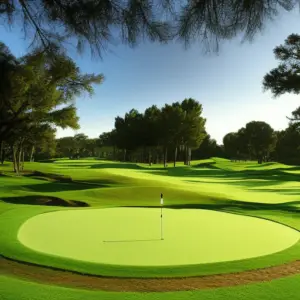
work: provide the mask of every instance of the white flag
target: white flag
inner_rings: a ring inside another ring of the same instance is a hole
[[[161,198],[161,205],[163,205],[163,198]]]

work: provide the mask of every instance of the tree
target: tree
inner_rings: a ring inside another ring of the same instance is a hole
[[[100,135],[98,140],[97,141],[97,146],[101,149],[106,149],[104,150],[112,149],[112,159],[115,160],[116,158],[116,154],[117,136],[118,138],[116,129],[113,129],[113,130],[109,132],[105,132]],[[107,152],[106,150],[105,152]]]
[[[20,126],[25,123],[36,122],[38,119],[44,122],[49,122],[61,127],[69,127],[74,128],[78,127],[78,120],[75,106],[71,104],[75,97],[85,92],[92,94],[93,90],[92,85],[101,83],[103,79],[103,75],[85,74],[81,74],[79,69],[72,60],[62,53],[58,52],[54,57],[38,51],[35,51],[17,60],[19,61],[18,68],[14,69],[13,76],[10,76],[9,84],[10,86],[9,92],[3,89],[4,96],[1,100],[0,140],[8,136],[15,126]],[[58,106],[64,106],[58,110]]]
[[[59,156],[60,157],[67,157],[71,159],[75,156],[75,149],[76,149],[74,137],[64,137],[57,140],[57,148],[56,152]]]
[[[88,138],[88,136],[82,133],[78,133],[80,134],[76,134],[73,138],[74,142],[74,150],[76,158],[79,158],[84,156],[87,148]]]
[[[161,110],[154,105],[152,105],[152,106],[146,109],[144,113],[143,139],[144,145],[144,146],[148,148],[148,161],[151,166],[152,161],[153,151],[154,150],[155,150],[156,158],[156,162],[158,162],[160,143],[162,141],[161,126]]]
[[[246,124],[245,129],[245,136],[248,141],[249,149],[250,153],[257,159],[259,164],[260,164],[267,159],[271,151],[275,148],[276,144],[276,136],[274,131],[269,124],[259,121],[253,121]]]
[[[264,90],[270,90],[275,97],[277,97],[285,93],[290,93],[299,94],[300,92],[300,35],[294,34],[290,34],[283,44],[279,46],[274,49],[274,54],[276,59],[279,60],[279,66],[273,69],[268,73],[264,77],[263,84]]]
[[[15,165],[15,172],[19,172],[19,164],[26,138],[30,131],[34,131],[39,125],[58,126],[64,128],[69,127],[74,129],[79,128],[75,107],[72,103],[75,97],[87,91],[90,95],[94,92],[92,85],[101,83],[103,79],[103,75],[85,74],[81,74],[79,69],[73,61],[61,52],[57,52],[55,56],[35,50],[17,60],[17,67],[13,68],[4,68],[4,73],[8,72],[6,79],[9,88],[1,87],[0,135],[0,142],[8,140],[12,148]],[[0,47],[0,49],[8,58],[6,47]]]
[[[279,132],[276,132],[277,138],[277,142],[276,147],[273,154],[276,160],[277,161],[288,164],[299,164],[300,162],[300,131],[298,126],[295,126],[291,124],[287,129]]]
[[[176,166],[177,152],[180,145],[182,141],[182,130],[183,130],[182,126],[184,117],[184,113],[178,102],[171,105],[166,104],[162,109],[161,116],[161,123],[162,141],[164,161],[164,165],[166,168],[167,160],[168,148],[171,147],[174,149],[174,166]]]
[[[238,134],[234,132],[229,132],[231,133],[226,134],[223,139],[223,143],[226,154],[232,159],[237,159],[238,153]]]
[[[264,90],[270,90],[275,97],[277,97],[287,93],[300,94],[300,35],[296,34],[292,34],[287,37],[284,44],[279,46],[274,49],[275,58],[279,61],[279,66],[273,69],[268,73],[264,76],[263,83]],[[300,106],[292,113],[292,118],[288,118],[293,122],[300,122]]]
[[[204,42],[209,50],[211,41],[217,47],[220,39],[230,39],[238,35],[244,34],[244,39],[252,39],[257,32],[261,30],[267,21],[278,15],[281,10],[291,11],[297,5],[297,0],[229,0],[207,1],[188,1],[179,6],[176,1],[162,0],[154,2],[150,0],[141,1],[137,0],[126,1],[92,0],[80,1],[51,0],[47,1],[37,0],[33,1],[15,0],[3,0],[0,7],[0,16],[5,24],[23,24],[23,29],[26,37],[31,36],[33,45],[40,45],[47,50],[51,50],[53,46],[76,41],[78,50],[82,50],[85,44],[89,44],[93,52],[101,55],[101,50],[106,48],[107,44],[117,40],[133,46],[137,44],[141,38],[145,37],[152,41],[158,41],[163,43],[176,39],[184,41],[186,45],[195,40],[199,39]]]
[[[184,118],[182,126],[182,144],[185,149],[185,165],[189,165],[191,160],[191,156],[192,150],[199,148],[206,135],[205,126],[206,120],[201,116],[202,112],[202,105],[194,99],[188,98],[183,100],[181,104],[181,108],[183,109],[184,114]]]
[[[217,144],[216,140],[212,139],[210,135],[206,133],[206,135],[199,147],[192,152],[193,154],[194,159],[205,159],[213,157],[224,157],[224,152],[220,145]]]

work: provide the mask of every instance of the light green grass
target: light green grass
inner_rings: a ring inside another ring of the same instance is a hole
[[[163,241],[161,237],[161,212],[159,208],[110,208],[108,209],[93,209],[61,211],[38,215],[26,221],[21,227],[18,233],[18,239],[24,245],[36,251],[83,261],[105,264],[136,266],[176,266],[211,263],[238,260],[262,256],[281,251],[297,243],[299,239],[299,232],[274,222],[253,218],[212,211],[185,209],[164,209],[163,214]]]
[[[156,206],[162,191],[169,207],[204,209],[229,212],[272,220],[300,230],[299,207],[300,182],[299,167],[272,163],[259,165],[254,162],[234,163],[226,160],[213,158],[209,160],[193,162],[191,167],[186,167],[181,163],[175,168],[164,169],[159,165],[148,166],[140,164],[112,163],[106,161],[90,160],[78,161],[60,160],[53,163],[26,163],[25,168],[41,172],[71,176],[76,183],[60,183],[47,179],[47,173],[43,178],[11,177],[11,163],[0,168],[8,177],[0,177],[0,218],[0,252],[16,259],[23,259],[51,266],[61,266],[81,272],[88,269],[95,274],[96,270],[92,265],[83,262],[80,266],[73,260],[60,260],[53,256],[45,256],[22,246],[16,238],[20,226],[29,218],[43,212],[64,209],[59,207],[51,208],[34,205],[34,197],[47,196],[59,197],[68,200],[84,201],[93,207],[136,206]],[[299,284],[300,276],[293,276],[285,279],[254,285],[249,285],[233,288],[219,289],[195,292],[167,293],[96,293],[34,284],[5,277],[0,278],[0,299],[62,299],[155,299],[212,299],[217,300],[234,299],[300,299]],[[222,273],[253,269],[295,260],[300,258],[300,243],[288,249],[271,255],[229,263],[203,264],[199,273],[199,267],[186,269],[178,268],[163,269],[159,266],[153,274],[146,268],[135,267],[134,273],[148,276],[165,275],[171,272],[175,276]],[[99,273],[125,275],[121,267],[104,265]]]

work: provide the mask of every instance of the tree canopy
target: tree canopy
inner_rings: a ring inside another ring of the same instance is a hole
[[[125,1],[115,0],[74,0],[70,1],[62,0],[51,0],[47,1],[39,0],[30,1],[18,0],[3,0],[0,5],[0,18],[7,24],[17,24],[23,27],[26,36],[31,37],[32,44],[40,46],[48,50],[53,46],[61,45],[75,41],[77,47],[81,52],[86,44],[90,45],[92,51],[99,54],[107,47],[108,43],[115,43],[120,41],[131,46],[135,45],[142,39],[146,38],[151,41],[166,42],[176,39],[182,41],[187,45],[197,40],[203,42],[208,46],[217,46],[220,39],[229,39],[243,33],[243,39],[252,39],[256,33],[262,29],[268,20],[274,19],[281,10],[290,11],[297,6],[298,0],[213,0],[197,1],[191,0],[187,1],[159,0],[129,0]]]
[[[276,97],[280,96],[286,93],[299,94],[300,92],[300,35],[296,34],[290,34],[281,46],[277,46],[274,50],[275,59],[279,60],[279,66],[273,69],[264,76],[263,83],[264,90],[270,90],[272,94]],[[300,120],[300,106],[294,111],[292,112],[292,116],[289,118],[292,123],[295,122],[299,124]]]
[[[16,155],[21,155],[22,150],[25,142],[33,139],[33,133],[41,129],[45,134],[51,132],[52,128],[58,127],[65,128],[69,127],[75,129],[79,128],[78,119],[74,102],[75,97],[80,95],[85,92],[93,94],[93,84],[100,84],[103,79],[103,75],[87,74],[82,74],[74,62],[61,51],[57,51],[54,55],[50,55],[46,52],[36,50],[22,57],[18,58],[14,57],[6,46],[2,43],[0,46],[0,72],[1,76],[0,91],[0,143],[4,142],[9,143],[14,150]]]

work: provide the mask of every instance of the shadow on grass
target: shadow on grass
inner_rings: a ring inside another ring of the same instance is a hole
[[[143,166],[133,163],[103,163],[99,164],[95,164],[91,165],[91,169],[102,169],[106,168],[111,169],[123,169],[142,170],[161,170],[162,168],[149,167]]]
[[[300,186],[298,187],[293,188],[273,189],[251,189],[251,191],[258,192],[267,192],[276,193],[284,195],[300,195]]]
[[[294,201],[286,203],[271,204],[252,202],[241,201],[229,200],[222,201],[212,201],[212,203],[186,204],[176,204],[164,205],[164,208],[173,209],[200,209],[229,212],[232,211],[239,211],[243,212],[248,211],[278,211],[285,212],[300,213],[300,207],[297,207],[297,205],[300,205],[300,201]],[[151,208],[161,208],[161,206],[122,206],[125,207],[130,207]]]
[[[55,181],[59,182],[68,183],[72,182],[72,178],[70,176],[57,174],[47,173],[36,171],[28,171],[23,173],[23,176],[32,178],[37,179],[49,181]]]
[[[60,192],[69,191],[84,190],[104,187],[108,187],[108,185],[104,184],[100,184],[95,185],[80,183],[68,183],[50,182],[46,182],[48,183],[39,184],[35,184],[23,186],[23,190],[24,189],[34,192],[40,192],[45,193],[50,192]]]
[[[197,166],[191,167],[186,167],[172,168],[168,169],[164,172],[157,172],[155,171],[151,174],[157,175],[161,175],[173,177],[184,177],[213,178],[223,180],[225,184],[232,185],[236,185],[248,187],[252,187],[274,185],[278,185],[284,182],[289,182],[294,181],[298,182],[300,178],[300,174],[296,174],[285,172],[298,169],[298,167],[286,169],[284,168],[278,168],[267,170],[262,169],[256,170],[244,170],[238,171],[221,169],[215,166],[215,162],[210,163],[203,164],[198,167]],[[191,180],[191,182],[197,182],[195,179],[195,181]],[[216,183],[222,183],[220,182],[213,182]],[[204,183],[210,183],[209,181]]]
[[[45,173],[36,171],[34,172],[30,172],[23,176],[45,181],[47,182],[42,184],[36,184],[26,185],[22,188],[35,192],[58,192],[65,191],[84,190],[96,188],[101,188],[110,187],[118,182],[108,179],[96,179],[80,180],[73,181],[71,177],[65,175]]]
[[[86,207],[90,206],[86,203],[82,201],[78,201],[70,200],[68,201],[60,198],[41,195],[29,195],[31,196],[11,197],[4,197],[0,198],[0,200],[7,203],[16,204],[36,205],[49,206],[71,207]]]

